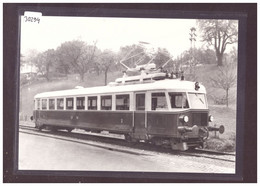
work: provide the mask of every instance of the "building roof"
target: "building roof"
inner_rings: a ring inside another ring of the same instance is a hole
[[[34,99],[35,98],[39,98],[58,97],[62,97],[86,95],[104,94],[119,93],[136,92],[147,91],[166,90],[174,92],[186,92],[207,93],[205,88],[202,84],[198,85],[200,86],[199,90],[195,91],[195,82],[187,81],[176,79],[166,79],[164,80],[156,81],[148,83],[133,84],[127,85],[120,85],[114,86],[110,85],[106,86],[102,86],[86,88],[78,88],[66,90],[47,92],[42,93],[35,95]]]

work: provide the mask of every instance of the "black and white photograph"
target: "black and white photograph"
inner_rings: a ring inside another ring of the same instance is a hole
[[[238,20],[200,19],[171,19],[137,18],[84,17],[40,16],[36,18],[27,14],[21,17],[21,46],[20,91],[19,156],[18,170],[57,170],[165,172],[209,173],[235,173],[236,125],[237,61]]]
[[[18,174],[33,175],[71,175],[108,175],[127,176],[131,173],[139,178],[143,175],[167,176],[176,175],[182,178],[196,178],[197,174],[202,181],[210,180],[212,175],[215,179],[232,180],[241,180],[243,158],[241,154],[244,149],[243,143],[244,80],[244,45],[245,31],[241,29],[245,22],[241,21],[242,15],[219,15],[213,16],[208,12],[203,14],[162,12],[158,11],[143,12],[139,10],[135,14],[122,10],[118,13],[114,10],[109,13],[95,13],[96,9],[66,9],[59,13],[47,8],[40,11],[31,8],[19,10],[18,73],[18,94],[16,126],[14,167]]]

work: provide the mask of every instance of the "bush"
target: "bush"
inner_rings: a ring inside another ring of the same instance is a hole
[[[218,138],[213,137],[207,140],[205,148],[208,149],[219,151],[226,152],[234,152],[236,147],[236,144],[235,135],[232,134],[228,139],[224,139]]]
[[[213,96],[212,97],[214,101],[214,104],[219,105],[226,105],[227,101],[226,97],[224,96],[221,97]]]

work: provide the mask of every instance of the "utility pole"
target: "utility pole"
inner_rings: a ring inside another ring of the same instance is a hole
[[[190,45],[191,43],[190,48],[191,59],[190,62],[190,72],[191,74],[193,70],[192,67],[193,69],[194,57],[194,51],[197,34],[196,36],[196,29],[195,27],[191,27],[190,29],[190,33],[189,33],[190,35],[190,39],[189,37],[190,41]]]
[[[195,48],[196,37],[197,37],[196,33],[196,29],[197,28],[194,27],[190,28],[190,37],[191,45],[191,49],[194,48]]]

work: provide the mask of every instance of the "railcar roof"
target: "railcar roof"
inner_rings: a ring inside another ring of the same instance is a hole
[[[165,80],[157,81],[151,83],[133,84],[129,85],[109,86],[111,85],[106,86],[102,86],[85,88],[73,89],[57,91],[47,92],[37,94],[34,98],[38,98],[57,97],[76,96],[83,95],[107,94],[116,93],[122,93],[131,92],[146,91],[151,90],[149,91],[160,90],[167,90],[177,92],[189,92],[206,93],[205,87],[201,84],[200,85],[199,84],[200,88],[197,92],[195,89],[195,82],[179,80],[180,79],[169,79]]]

